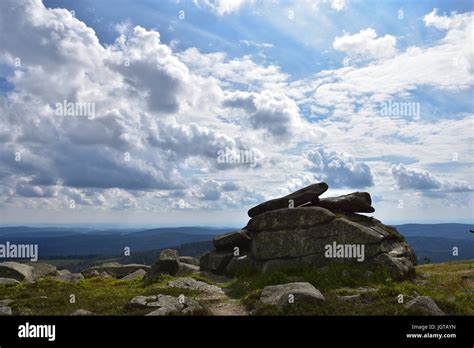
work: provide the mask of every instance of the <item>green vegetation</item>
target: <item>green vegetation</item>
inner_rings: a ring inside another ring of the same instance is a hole
[[[474,315],[474,260],[439,264],[433,264],[417,266],[417,279],[401,282],[394,282],[389,278],[387,273],[381,270],[374,270],[369,273],[358,267],[350,267],[339,265],[330,267],[323,272],[310,269],[288,270],[284,272],[270,272],[262,275],[254,274],[241,274],[233,281],[228,284],[229,296],[240,298],[252,313],[258,315],[422,315],[419,311],[405,309],[403,305],[398,302],[398,294],[404,294],[404,304],[417,295],[430,296],[445,313],[453,315]],[[326,299],[326,303],[319,305],[313,305],[301,303],[289,306],[281,311],[274,306],[262,305],[259,300],[262,289],[266,286],[286,283],[294,281],[302,281],[311,283],[322,292]],[[342,301],[338,296],[356,295],[360,296],[352,300]],[[370,287],[373,291],[358,291],[357,287]]]
[[[405,309],[403,304],[398,303],[398,295],[403,294],[405,303],[415,296],[430,296],[445,313],[452,315],[474,315],[474,260],[438,264],[426,264],[417,266],[417,277],[413,281],[393,282],[383,270],[367,271],[356,266],[338,265],[330,267],[322,271],[306,268],[258,274],[249,270],[239,271],[232,280],[227,283],[218,285],[225,288],[228,296],[239,301],[254,315],[418,315],[423,313]],[[32,284],[21,284],[13,286],[0,286],[0,299],[8,298],[14,300],[11,306],[15,314],[32,315],[68,315],[81,308],[103,315],[145,315],[150,309],[137,309],[128,307],[128,303],[134,296],[163,294],[175,296],[183,295],[198,299],[199,293],[195,291],[173,288],[165,288],[166,283],[176,278],[169,276],[163,276],[151,284],[145,284],[139,280],[127,281],[96,277],[82,280],[76,283],[60,281],[52,278],[44,278]],[[325,296],[326,300],[323,304],[317,305],[302,303],[295,303],[281,310],[274,306],[264,305],[259,301],[262,290],[265,286],[299,281],[310,282]],[[192,278],[212,284],[216,282],[201,274],[194,274]],[[70,295],[75,295],[75,303],[70,303]],[[340,296],[354,296],[342,301]],[[364,286],[365,291],[357,290]]]
[[[60,281],[50,278],[44,278],[32,284],[20,284],[16,286],[0,286],[0,299],[7,298],[14,300],[11,306],[14,313],[26,315],[69,315],[78,309],[85,309],[101,315],[143,315],[151,311],[148,309],[137,309],[128,307],[128,302],[136,295],[156,295],[161,294],[175,296],[182,294],[193,298],[199,294],[194,291],[175,288],[164,288],[165,283],[174,278],[168,277],[159,282],[146,286],[142,284],[140,280],[125,281],[108,278],[95,277],[82,280],[76,283]],[[75,295],[75,303],[70,303],[70,295]]]

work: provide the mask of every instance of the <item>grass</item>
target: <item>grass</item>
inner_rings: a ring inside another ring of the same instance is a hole
[[[416,315],[424,313],[406,309],[403,304],[398,303],[398,295],[403,294],[406,302],[416,295],[430,296],[447,315],[474,315],[474,260],[436,264],[428,264],[416,266],[417,277],[413,280],[398,282],[391,281],[385,271],[375,270],[368,275],[364,269],[353,266],[333,265],[323,272],[305,268],[259,274],[252,272],[240,272],[232,281],[219,285],[226,288],[229,297],[240,300],[254,315]],[[176,296],[181,294],[196,299],[200,293],[190,290],[163,287],[176,277],[163,276],[150,284],[145,284],[139,280],[127,281],[96,277],[82,280],[76,283],[60,281],[52,278],[44,278],[32,284],[21,284],[13,286],[0,286],[0,299],[10,299],[15,300],[11,306],[14,314],[33,315],[69,315],[78,309],[85,309],[101,315],[145,315],[151,309],[135,309],[128,307],[128,303],[134,296],[162,294]],[[309,282],[319,289],[326,299],[323,304],[313,305],[298,302],[280,310],[274,306],[264,305],[259,301],[262,290],[265,286],[281,284],[296,281]],[[373,287],[376,291],[364,293],[355,302],[341,301],[338,296],[358,294],[357,287]],[[202,274],[194,274],[192,278],[211,284],[215,283]],[[70,303],[71,294],[75,295],[75,303]]]
[[[164,284],[171,279],[164,279],[160,282],[149,285],[143,285],[140,280],[125,281],[108,278],[95,277],[82,280],[76,283],[61,281],[50,278],[44,278],[32,284],[20,284],[16,286],[0,286],[0,299],[8,298],[14,300],[11,306],[14,314],[33,315],[69,315],[77,309],[85,309],[101,315],[142,315],[152,311],[148,309],[136,309],[128,307],[128,302],[136,295],[154,295],[161,294],[175,296],[182,294],[193,298],[199,294],[195,291],[175,288],[163,288]],[[75,295],[75,303],[70,302],[70,295]]]
[[[423,315],[420,311],[405,308],[404,304],[417,295],[430,296],[446,314],[455,315],[474,315],[474,260],[438,264],[432,264],[417,266],[417,279],[400,282],[393,282],[384,271],[375,270],[369,275],[357,267],[333,266],[323,273],[312,269],[288,270],[284,272],[273,272],[261,275],[254,275],[240,276],[227,285],[229,289],[229,296],[242,298],[242,302],[254,315]],[[322,292],[326,299],[325,303],[318,305],[312,305],[305,303],[297,303],[290,305],[283,309],[278,309],[274,306],[262,305],[259,300],[262,289],[266,286],[291,282],[295,280],[309,282]],[[362,286],[374,288],[376,291],[361,294],[359,299],[353,302],[341,301],[338,296],[358,294],[356,288]],[[404,294],[404,303],[400,304],[397,299],[399,294]]]

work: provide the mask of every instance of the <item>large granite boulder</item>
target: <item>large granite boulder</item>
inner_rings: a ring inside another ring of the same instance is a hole
[[[225,251],[233,251],[235,247],[245,251],[250,249],[250,244],[251,240],[245,230],[238,231],[227,233],[214,238],[213,243],[216,250]]]
[[[8,278],[15,279],[19,281],[31,282],[34,281],[34,270],[32,266],[26,264],[11,261],[5,262],[0,263],[0,278]]]
[[[357,264],[369,269],[383,268],[394,280],[401,280],[413,277],[415,272],[416,256],[404,238],[395,228],[385,225],[377,219],[356,212],[374,212],[370,194],[365,192],[356,192],[343,196],[318,199],[319,195],[327,189],[326,183],[319,183],[307,187],[287,196],[260,204],[249,211],[251,219],[243,230],[216,237],[214,241],[215,250],[203,256],[200,260],[201,271],[210,271],[217,274],[225,273],[231,275],[246,269],[252,269],[261,272],[280,270],[288,270],[307,266],[319,269],[335,264]],[[240,243],[251,246],[243,248],[242,253],[235,255],[231,250]],[[298,201],[290,207],[287,204],[290,199],[303,199],[307,202],[299,206]],[[311,195],[311,199],[307,199],[307,194]]]
[[[283,208],[289,208],[291,203],[295,207],[311,202],[313,203],[319,201],[319,196],[325,192],[328,188],[328,185],[323,182],[321,183],[313,184],[299,190],[295,192],[280,198],[270,200],[260,204],[255,207],[251,208],[248,212],[249,217],[254,217],[265,212]]]
[[[282,229],[307,227],[331,221],[335,218],[335,214],[326,209],[319,207],[302,207],[300,208],[284,208],[263,213],[251,219],[247,226],[247,230],[252,233],[257,231]]]

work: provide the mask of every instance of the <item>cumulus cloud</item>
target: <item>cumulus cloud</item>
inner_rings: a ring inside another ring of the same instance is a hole
[[[391,166],[390,172],[395,181],[398,188],[404,190],[404,189],[427,190],[436,190],[448,192],[457,192],[472,191],[472,185],[465,181],[451,180],[443,180],[436,177],[428,171],[420,169],[408,168],[402,164],[400,164]]]
[[[427,27],[434,27],[438,29],[442,29],[446,30],[456,28],[460,28],[465,26],[469,24],[469,21],[472,21],[472,15],[468,14],[460,14],[454,13],[450,16],[444,15],[439,17],[436,7],[433,11],[423,17],[423,21]]]
[[[317,174],[320,179],[326,181],[330,187],[339,188],[347,187],[354,188],[368,187],[374,185],[374,175],[369,166],[365,163],[357,161],[353,156],[347,153],[326,150],[319,147],[319,149],[307,151],[304,155],[307,161],[307,169]]]
[[[274,137],[289,138],[301,129],[303,122],[300,116],[298,107],[294,100],[281,93],[266,90],[260,93],[252,92],[237,92],[229,94],[224,102],[224,106],[241,109],[245,112],[251,125],[257,129],[264,129],[270,135]]]
[[[396,38],[390,34],[379,38],[375,30],[371,28],[367,28],[355,34],[346,34],[340,37],[336,37],[333,43],[333,48],[335,49],[360,58],[379,59],[384,59],[393,57],[396,53]]]

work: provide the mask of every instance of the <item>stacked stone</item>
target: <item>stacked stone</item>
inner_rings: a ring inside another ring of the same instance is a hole
[[[219,236],[214,239],[215,250],[203,256],[200,261],[201,271],[208,271],[218,274],[232,274],[240,269],[249,267],[262,272],[306,266],[320,268],[337,263],[359,263],[370,268],[374,266],[385,267],[394,279],[405,279],[414,275],[415,255],[401,234],[395,228],[382,224],[379,220],[357,213],[372,213],[376,210],[372,206],[370,194],[366,192],[357,192],[337,197],[319,198],[328,188],[327,183],[316,183],[283,197],[264,202],[250,209],[248,213],[251,218],[244,229]],[[363,257],[358,259],[354,257],[328,257],[327,252],[328,245],[354,245],[363,246]]]

